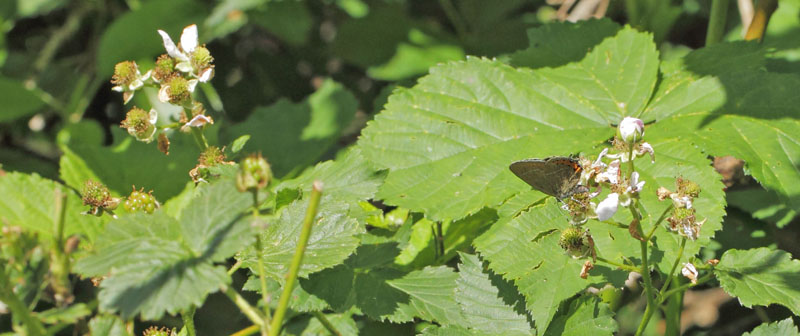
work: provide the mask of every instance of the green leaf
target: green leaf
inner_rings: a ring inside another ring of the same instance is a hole
[[[62,308],[52,308],[42,312],[37,313],[37,317],[44,323],[53,324],[62,323],[73,324],[85,317],[91,315],[91,310],[85,303],[78,303]]]
[[[407,310],[413,316],[424,320],[436,322],[445,325],[449,324],[462,325],[466,322],[455,300],[456,281],[458,274],[446,266],[429,266],[421,270],[411,272],[400,278],[387,281],[389,285],[409,295],[410,299]],[[403,310],[406,308],[402,302],[397,309]]]
[[[231,152],[236,153],[238,153],[250,139],[250,134],[246,134],[239,137],[232,142],[231,147]]]
[[[602,303],[597,297],[590,295],[583,295],[565,303],[563,308],[555,317],[544,334],[545,336],[554,335],[612,335],[617,332],[618,326],[613,316],[614,314],[605,303]]]
[[[341,263],[355,250],[359,242],[357,235],[364,232],[364,227],[354,219],[348,216],[348,205],[340,202],[336,202],[333,198],[327,198],[321,201],[298,276],[303,277]],[[237,257],[243,264],[257,274],[257,252],[263,260],[266,274],[279,282],[283,282],[289,265],[294,254],[308,203],[308,199],[301,199],[293,202],[282,211],[279,218],[268,221],[265,229],[259,234],[262,243],[261,250],[249,249]]]
[[[610,129],[599,128],[618,122],[624,116],[640,113],[649,98],[656,80],[657,54],[647,34],[637,33],[630,29],[623,29],[613,38],[606,39],[580,62],[554,69],[546,68],[536,70],[514,69],[499,62],[471,58],[464,62],[454,62],[436,67],[413,88],[396,90],[382,112],[363,131],[359,145],[370,160],[391,170],[378,196],[391,204],[424,212],[433,220],[460,218],[485,206],[496,206],[524,186],[507,169],[508,164],[516,160],[533,156],[564,155],[584,149],[610,137]]]
[[[740,303],[747,308],[753,305],[766,305],[777,303],[787,307],[796,315],[800,314],[800,271],[800,261],[792,259],[790,254],[784,251],[765,248],[738,250],[734,249],[726,251],[720,259],[719,264],[714,268],[714,272],[722,287],[728,294],[738,298]]]
[[[145,2],[138,10],[129,12],[116,19],[104,32],[99,44],[97,54],[97,71],[101,76],[110,78],[113,73],[115,64],[127,60],[139,60],[165,53],[162,39],[156,31],[160,29],[169,33],[173,41],[179,41],[182,29],[190,24],[202,22],[206,14],[204,8],[189,0],[177,0],[175,1],[159,1]],[[203,27],[199,27],[199,31],[203,35]],[[201,39],[201,43],[208,42]]]
[[[180,221],[168,216],[160,209],[152,214],[137,213],[123,216],[109,223],[105,231],[98,239],[96,252],[80,260],[76,265],[75,270],[85,276],[110,276],[102,282],[99,298],[101,309],[108,311],[119,311],[123,318],[130,318],[141,312],[143,319],[159,319],[165,312],[175,314],[193,305],[200,306],[207,295],[218,290],[221,285],[227,284],[230,280],[224,268],[212,265],[214,261],[222,261],[252,242],[249,220],[235,220],[248,206],[249,196],[238,192],[228,179],[209,185],[201,185],[201,189],[182,213]]]
[[[433,232],[436,227],[436,223],[424,218],[414,223],[408,245],[402,251],[395,261],[398,265],[403,265],[409,268],[420,268],[432,264],[443,263],[453,258],[457,252],[471,245],[471,241],[496,221],[497,217],[495,210],[485,208],[474,214],[456,221],[449,221],[441,224],[444,249],[444,254],[437,257],[434,244],[436,237]]]
[[[130,193],[132,185],[147,191],[152,190],[157,199],[166,200],[180,193],[184,188],[186,182],[191,180],[187,172],[196,165],[199,151],[189,135],[181,133],[173,134],[171,140],[171,155],[167,156],[160,152],[153,143],[147,144],[137,141],[119,128],[113,128],[112,133],[117,141],[109,147],[104,147],[98,144],[85,144],[74,140],[60,146],[64,153],[60,160],[60,175],[67,185],[80,190],[86,180],[93,179],[106,185],[116,195],[126,195]]]
[[[221,139],[226,143],[246,133],[252,137],[244,146],[245,152],[261,152],[268,160],[276,176],[283,176],[292,172],[296,173],[317,161],[335,142],[354,116],[357,105],[355,97],[340,84],[328,80],[303,103],[293,103],[286,100],[280,100],[272,106],[257,108],[245,122],[231,126],[222,130]]]
[[[800,208],[800,138],[800,120],[787,118],[773,119],[761,119],[739,115],[717,115],[702,113],[678,116],[660,121],[657,125],[660,131],[658,137],[679,138],[693,143],[709,155],[720,156],[730,155],[745,160],[747,171],[767,189],[776,191],[784,202],[788,203],[794,209]],[[795,104],[785,99],[775,97],[775,104]],[[779,83],[769,84],[773,89],[786,88]],[[800,85],[799,77],[796,85]],[[788,110],[780,113],[790,113]]]
[[[30,115],[34,113],[44,106],[44,102],[40,99],[39,95],[30,90],[25,88],[22,83],[9,78],[0,76],[0,100],[4,101],[0,109],[0,123],[11,121],[24,116]]]
[[[764,323],[760,325],[754,329],[750,332],[745,333],[741,336],[769,336],[773,335],[794,336],[800,335],[796,326],[795,326],[791,317],[782,320],[777,322],[769,323]]]
[[[372,198],[383,180],[385,173],[376,171],[366,160],[358,147],[347,148],[336,160],[325,161],[304,172],[296,178],[284,181],[275,188],[276,192],[286,189],[300,189],[303,194],[309,194],[314,181],[321,181],[323,185],[323,195],[334,197],[340,201],[359,201]]]
[[[128,333],[125,322],[117,316],[111,315],[101,314],[92,318],[89,322],[89,327],[91,335],[125,336],[131,336],[132,334]]]
[[[5,226],[19,226],[37,233],[44,238],[49,239],[54,235],[55,223],[58,218],[56,213],[57,189],[66,195],[64,230],[64,238],[74,234],[79,234],[91,244],[100,231],[104,222],[109,218],[81,214],[89,208],[84,206],[79,195],[72,190],[54,181],[42,178],[34,173],[30,175],[16,172],[10,172],[0,177],[0,203],[0,221]]]
[[[520,295],[513,286],[495,275],[485,271],[482,263],[477,256],[462,253],[456,285],[455,299],[458,303],[470,329],[490,334],[502,329],[505,335],[531,335],[535,334],[524,311],[520,312],[516,308],[520,303],[525,304],[520,300],[514,300]]]
[[[529,29],[527,33],[530,46],[526,49],[521,50],[511,55],[510,64],[532,68],[551,67],[558,67],[570,63],[579,61],[585,57],[587,52],[607,38],[614,36],[621,28],[618,24],[608,19],[594,20],[579,21],[575,23],[567,22],[559,22],[547,24],[537,28]]]
[[[285,335],[331,335],[331,332],[323,326],[321,322],[314,316],[309,315],[294,318],[285,326],[284,331]],[[341,335],[358,335],[359,333],[356,322],[353,318],[353,312],[348,312],[340,314],[322,314]]]
[[[797,215],[797,211],[793,209],[781,201],[776,193],[759,188],[754,189],[738,190],[732,190],[727,192],[727,200],[729,205],[735,206],[751,214],[753,218],[759,219],[774,224],[779,228],[782,228],[789,224]]]
[[[537,329],[545,330],[558,309],[560,303],[593,284],[602,285],[609,282],[619,287],[627,276],[627,272],[609,268],[598,263],[585,280],[579,277],[584,260],[574,259],[565,253],[558,245],[560,231],[570,226],[566,213],[549,197],[543,204],[535,205],[516,217],[502,219],[496,223],[485,233],[476,239],[474,245],[489,262],[489,268],[506,279],[514,282],[519,290],[526,297],[526,307],[530,311]],[[600,243],[601,238],[609,235],[600,233],[607,224],[595,223],[588,223],[598,248],[598,254],[605,256],[604,245]],[[629,241],[629,245],[638,246],[638,242],[631,238],[623,239],[630,235],[616,238],[621,241]]]

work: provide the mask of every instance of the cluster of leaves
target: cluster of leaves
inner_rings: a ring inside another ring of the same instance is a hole
[[[199,87],[212,115],[222,111],[222,102],[234,121],[208,128],[210,141],[230,148],[228,154],[259,152],[268,158],[276,179],[256,196],[257,214],[252,213],[254,195],[237,190],[234,165],[219,167],[210,183],[192,183],[188,174],[199,154],[191,138],[175,136],[168,156],[112,127],[113,144],[103,146],[103,128],[87,120],[67,125],[58,133],[58,172],[39,171],[51,180],[9,164],[0,171],[0,221],[4,230],[0,245],[0,300],[15,316],[0,323],[24,325],[33,335],[46,325],[84,324],[93,334],[126,335],[133,319],[174,324],[169,315],[222,311],[209,296],[220,291],[232,297],[238,290],[261,292],[275,306],[296,248],[314,180],[324,183],[323,196],[289,305],[285,334],[322,334],[331,326],[343,334],[390,332],[401,334],[454,335],[610,334],[627,331],[619,323],[617,306],[586,289],[623,286],[630,272],[614,266],[641,264],[639,244],[626,229],[595,221],[587,222],[601,257],[616,264],[598,262],[585,280],[579,276],[584,261],[570,257],[558,246],[559,232],[570,225],[558,202],[534,190],[507,170],[508,164],[521,159],[582,152],[592,156],[608,145],[617,122],[630,115],[647,122],[647,140],[657,152],[655,162],[636,163],[646,187],[641,192],[642,228],[651,229],[667,205],[654,199],[658,187],[672,187],[678,175],[696,182],[703,191],[694,204],[698,217],[707,219],[698,239],[681,248],[681,237],[657,227],[648,259],[656,279],[667,279],[673,264],[719,258],[717,266],[700,270],[744,306],[780,304],[782,317],[800,314],[800,262],[768,240],[727,243],[729,221],[765,222],[787,227],[800,207],[800,108],[795,92],[800,85],[789,50],[780,44],[727,42],[695,50],[657,48],[666,28],[650,27],[655,35],[606,20],[549,24],[528,31],[528,48],[516,51],[525,35],[487,41],[485,35],[500,21],[509,32],[525,31],[524,19],[502,20],[525,4],[512,1],[481,13],[481,6],[466,0],[457,8],[474,23],[458,44],[424,23],[397,14],[397,3],[368,6],[358,1],[337,1],[340,10],[348,15],[327,50],[374,79],[397,81],[428,73],[412,85],[381,93],[374,104],[384,109],[363,127],[358,111],[364,97],[333,79],[315,81],[315,86],[298,85],[302,77],[235,61],[235,48],[224,48],[230,39],[209,46],[224,84]],[[97,58],[98,78],[108,79],[117,60],[148,58],[162,51],[156,28],[173,32],[203,18],[208,40],[244,31],[247,20],[277,36],[293,52],[307,47],[313,12],[303,2],[223,2],[207,14],[189,1],[151,1],[117,19],[102,36]],[[115,196],[128,194],[132,184],[153,192],[134,191],[130,207],[146,209],[110,216],[87,216],[78,192],[87,180],[100,181]],[[708,157],[729,155],[742,159],[761,188],[726,192]],[[47,285],[57,291],[66,275],[56,269],[66,265],[73,274],[100,281],[99,289],[74,299],[41,300]],[[1,109],[0,122],[35,114],[45,102],[16,82],[0,77],[0,84],[25,94]],[[800,334],[790,318],[753,329],[751,335]],[[81,115],[88,103],[77,101],[60,107],[63,119]],[[67,237],[80,237],[80,247],[66,252],[72,263],[58,259]],[[138,104],[164,110],[152,92],[134,97]],[[345,149],[336,142],[360,131],[360,139]],[[85,73],[86,92],[101,86]],[[236,80],[234,73],[269,73]],[[630,222],[629,214],[619,213],[616,221]],[[677,14],[660,18],[669,27]],[[126,43],[151,34],[146,43]],[[463,55],[505,55],[498,59]],[[153,195],[164,203],[151,207]],[[267,51],[267,60],[283,61]],[[198,318],[197,329],[208,327]]]

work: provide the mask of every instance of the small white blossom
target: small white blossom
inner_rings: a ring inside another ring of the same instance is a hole
[[[693,285],[697,283],[698,272],[695,266],[691,263],[684,263],[684,267],[682,269],[682,275],[689,279]]]
[[[616,212],[619,205],[619,194],[615,193],[611,193],[602,201],[597,205],[596,212],[599,221],[604,221],[611,218]]]
[[[214,122],[212,118],[211,117],[200,114],[201,115],[197,115],[181,127],[181,131],[185,131],[190,127],[201,127],[207,124],[213,124]]]

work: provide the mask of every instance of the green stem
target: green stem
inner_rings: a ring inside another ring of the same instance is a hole
[[[675,271],[680,262],[680,260],[684,251],[685,246],[687,239],[686,237],[682,237],[681,243],[679,249],[677,256],[670,270],[667,274],[667,279],[659,292],[659,298],[662,298],[662,296],[669,286],[672,279]]]
[[[699,285],[708,281],[713,277],[713,273],[710,273],[698,279],[696,283],[688,283],[675,288],[671,289],[664,294],[659,302],[659,304],[663,303],[664,299],[669,297],[678,292],[684,291],[689,288]]]
[[[66,305],[71,297],[71,293],[69,275],[70,265],[68,256],[65,253],[64,240],[64,229],[65,225],[67,194],[58,188],[55,191],[55,212],[54,229],[55,235],[53,238],[51,271],[53,276],[51,284],[55,293],[56,302],[60,306]]]
[[[333,335],[340,336],[341,334],[335,327],[326,317],[322,312],[318,311],[313,311],[312,313],[329,332]]]
[[[242,264],[243,264],[241,260],[237,260],[233,266],[227,272],[230,277],[233,273],[234,273],[239,269],[241,268]]]
[[[712,0],[711,9],[705,44],[707,46],[720,42],[723,38],[725,31],[729,0]]]
[[[680,324],[683,302],[683,292],[678,292],[668,298],[667,297],[667,302],[663,309],[664,313],[665,327],[665,331],[664,335],[680,335]],[[674,286],[679,283],[677,278],[672,284]],[[675,276],[670,276],[670,279],[677,277]]]
[[[656,304],[654,298],[654,289],[651,281],[648,263],[647,241],[640,241],[640,245],[642,257],[642,267],[640,271],[642,276],[647,299],[647,304],[645,312],[636,333],[637,336],[643,333],[656,307]]]
[[[201,150],[205,150],[208,146],[208,144],[204,135],[201,128],[199,127],[190,127],[192,133],[198,145],[199,147],[200,145]]]
[[[319,181],[314,181],[309,203],[303,223],[299,240],[287,274],[287,279],[280,297],[279,302],[272,320],[269,335],[274,336],[279,335],[281,328],[284,316],[288,307],[289,300],[299,271],[307,244],[310,236],[313,223],[316,216],[321,197],[322,189],[322,183]]]
[[[646,241],[649,241],[652,237],[655,231],[660,225],[660,224],[666,217],[670,210],[672,210],[673,205],[670,202],[670,205],[663,211],[661,215],[653,225],[650,231],[645,237],[644,237]]]
[[[195,336],[196,334],[194,323],[193,321],[196,310],[196,308],[193,304],[192,306],[182,313],[181,315],[184,325],[184,331],[185,329],[188,336]]]
[[[238,331],[230,335],[231,336],[246,336],[251,335],[257,332],[260,328],[260,327],[256,325],[253,325]]]
[[[12,284],[8,274],[6,272],[6,263],[4,259],[0,266],[0,301],[6,304],[9,310],[16,319],[21,321],[28,334],[33,336],[44,335],[46,331],[42,323],[37,319],[35,317],[22,300],[14,293]]]
[[[618,263],[598,256],[596,259],[599,261],[603,262],[629,272],[638,272],[641,270],[640,269],[634,266]]]
[[[232,288],[224,285],[221,289],[224,294],[229,297],[229,298],[243,313],[252,322],[259,327],[265,324],[264,319],[261,315],[259,311],[248,303],[241,295]]]
[[[264,265],[263,256],[261,252],[262,250],[261,234],[259,231],[256,235],[255,249],[256,249],[258,273],[264,307],[265,322],[261,329],[262,335],[266,336],[269,332],[269,327],[271,318],[270,303],[270,296],[267,288],[266,273]],[[258,208],[259,204],[258,195],[258,190],[252,190],[253,208],[252,209],[254,220],[257,220],[259,216],[259,212]]]

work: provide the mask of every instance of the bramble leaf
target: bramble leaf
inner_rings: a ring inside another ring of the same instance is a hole
[[[795,326],[791,317],[790,317],[783,320],[771,323],[764,323],[760,325],[754,329],[750,332],[745,333],[741,336],[769,336],[773,335],[796,336],[800,335],[796,326]]]
[[[796,315],[800,315],[800,261],[791,258],[790,254],[784,251],[765,248],[758,248],[747,250],[728,250],[722,256],[718,265],[714,268],[714,272],[724,290],[731,295],[737,297],[743,306],[748,307],[755,305],[766,305],[777,303],[787,307]]]

